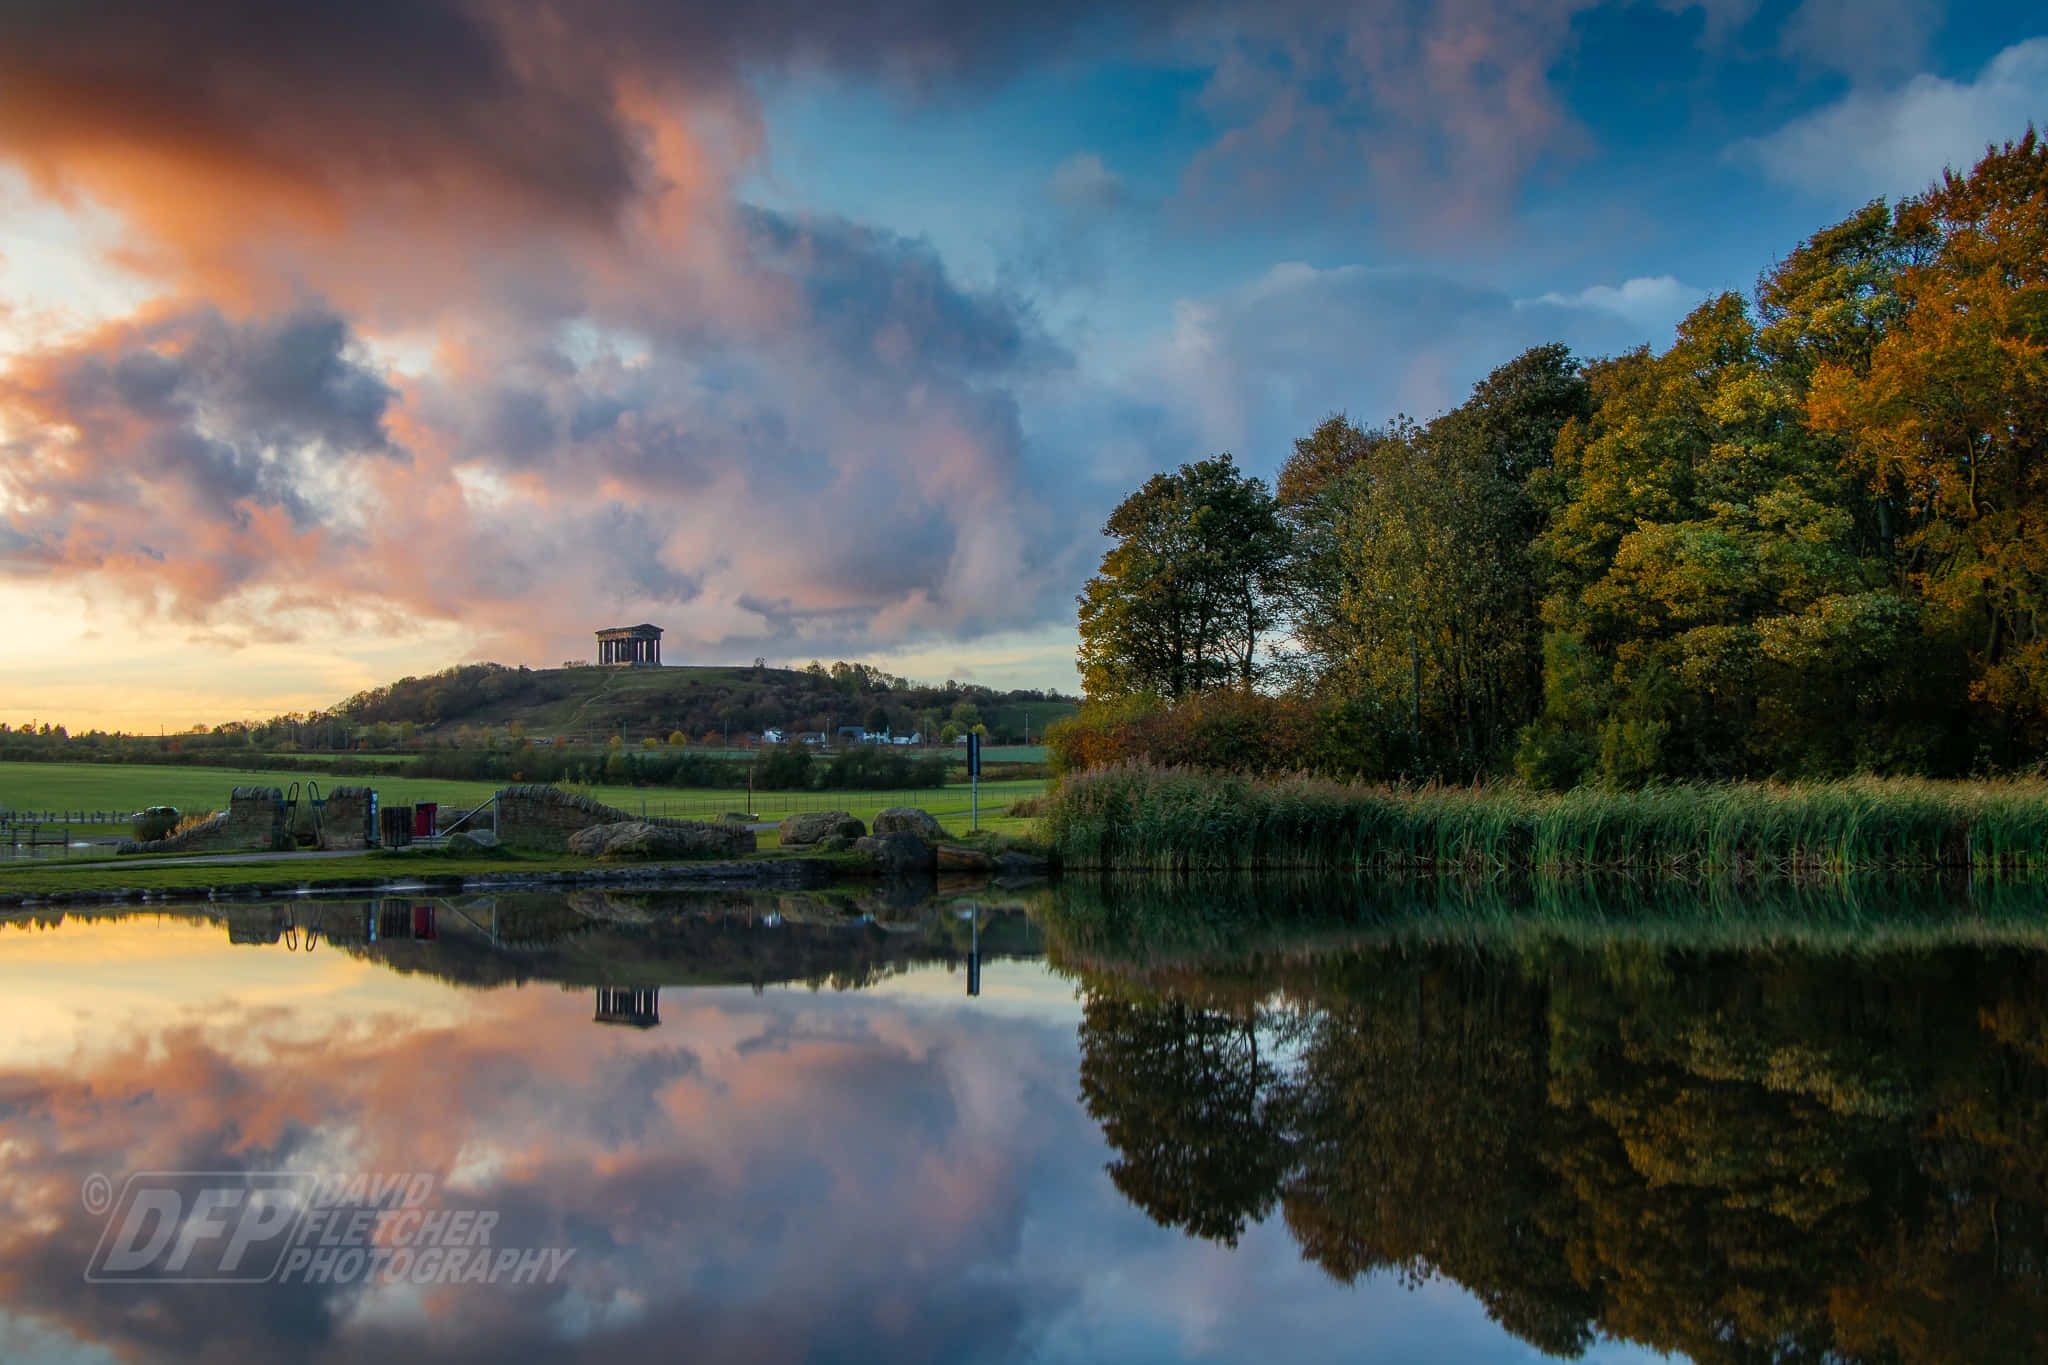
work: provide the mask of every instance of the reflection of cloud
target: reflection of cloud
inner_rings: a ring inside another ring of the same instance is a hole
[[[543,988],[468,991],[348,962],[355,995],[323,1001],[317,1030],[269,989],[278,965],[310,973],[344,962],[227,945],[214,927],[210,956],[178,925],[181,971],[159,978],[161,1004],[138,1010],[118,996],[89,1018],[90,1040],[70,1057],[0,1058],[0,1343],[84,1343],[79,1357],[175,1360],[459,1361],[667,1357],[684,1340],[693,1359],[1092,1359],[1208,1351],[1240,1359],[1285,1334],[1309,1356],[1355,1357],[1367,1324],[1397,1310],[1406,1324],[1377,1348],[1398,1359],[1409,1331],[1483,1350],[1500,1337],[1468,1299],[1418,1306],[1392,1282],[1345,1288],[1303,1263],[1277,1224],[1235,1255],[1154,1227],[1108,1186],[1101,1135],[1075,1102],[1074,1006],[1053,1010],[1049,979],[1032,1010],[988,1016],[974,1006],[834,993],[663,990],[663,1028],[643,1034],[592,1026],[588,992]],[[278,1168],[465,1171],[442,1203],[499,1210],[496,1244],[576,1246],[564,1286],[326,1291],[124,1287],[104,1294],[79,1277],[100,1229],[78,1209],[80,1181],[93,1170]],[[113,958],[146,968],[149,925],[70,922],[37,938],[124,946]],[[374,990],[395,980],[423,1007],[397,1028]],[[0,958],[0,999],[37,967]],[[261,980],[261,1008],[244,1008],[245,981]]]
[[[2048,112],[2048,38],[2036,38],[2008,47],[1989,62],[1973,81],[1956,81],[1922,73],[1893,90],[1858,89],[1768,135],[1734,144],[1729,158],[1753,166],[1780,183],[1824,194],[1865,197],[1916,192],[1949,167],[1965,171],[1990,143],[2010,138]]]

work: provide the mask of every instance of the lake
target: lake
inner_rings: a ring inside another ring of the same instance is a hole
[[[1171,1360],[2021,1361],[2048,1358],[2048,923],[2034,890],[1880,886],[1779,891],[1301,885],[1075,884],[1029,892],[771,897],[732,892],[416,897],[21,915],[0,922],[0,1358],[8,1361]]]

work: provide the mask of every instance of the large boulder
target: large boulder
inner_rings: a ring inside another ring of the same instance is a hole
[[[643,858],[684,858],[737,855],[754,851],[758,844],[752,830],[714,823],[629,821],[588,827],[570,836],[567,846],[572,853],[604,859]]]
[[[785,818],[780,825],[780,842],[784,847],[814,844],[838,834],[857,839],[868,834],[865,826],[846,811],[801,812]]]
[[[477,829],[460,831],[448,837],[446,846],[450,851],[469,852],[479,852],[494,849],[500,845],[495,833],[487,829]]]
[[[888,876],[904,876],[932,872],[936,864],[933,850],[914,834],[894,832],[865,837],[855,841],[854,848],[869,855],[870,860],[877,870]]]
[[[892,807],[880,811],[875,818],[873,826],[875,834],[910,833],[928,842],[942,841],[949,836],[934,816],[919,808]]]
[[[986,851],[957,845],[939,845],[935,851],[937,871],[948,873],[992,873],[996,867],[995,861]]]

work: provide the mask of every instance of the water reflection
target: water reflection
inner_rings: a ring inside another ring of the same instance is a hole
[[[1067,887],[1026,902],[953,899],[919,905],[730,893],[401,898],[42,917],[0,933],[0,1353],[6,1359],[563,1359],[688,1351],[693,1359],[1528,1358],[1530,1352],[1711,1361],[2019,1361],[2047,1357],[2048,916],[2025,888],[1789,890],[1774,898],[1267,884]],[[101,1229],[79,1206],[87,1176],[141,1169],[434,1171],[463,1204],[497,1210],[502,1244],[577,1249],[561,1284],[524,1287],[88,1286],[80,1276]]]
[[[1570,1357],[1611,1336],[1700,1361],[2021,1361],[2048,1355],[2048,961],[2039,899],[2017,889],[1974,903],[1923,897],[1910,912],[1845,935],[1871,908],[1836,902],[1818,916],[1801,896],[1729,919],[1697,906],[1698,933],[1611,904],[1597,920],[1496,919],[1493,907],[1451,897],[1404,918],[1366,906],[1308,936],[1239,919],[1181,925],[1179,954],[1146,929],[1172,908],[1151,888],[1095,895],[1055,934],[1054,955],[1084,980],[1082,1098],[1115,1147],[1115,1185],[1159,1222],[1228,1244],[1276,1208],[1307,1259],[1346,1283],[1381,1272],[1414,1283],[1445,1276],[1475,1294],[1498,1323],[1540,1350]]]

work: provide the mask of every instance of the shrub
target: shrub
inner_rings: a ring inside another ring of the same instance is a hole
[[[838,790],[870,790],[937,787],[945,785],[947,768],[943,757],[914,758],[880,745],[851,745],[837,755],[829,765],[819,787]]]
[[[764,790],[800,790],[810,787],[813,762],[810,754],[801,748],[783,747],[772,751],[755,761],[755,786]]]
[[[166,837],[181,835],[217,817],[219,812],[186,814],[182,816]]]
[[[1148,696],[1085,704],[1076,716],[1052,725],[1046,735],[1048,765],[1054,778],[1112,764],[1140,762],[1161,766],[1250,773],[1313,771],[1348,773],[1358,771],[1356,763],[1347,761],[1332,732],[1343,720],[1337,708],[1301,699],[1235,691],[1213,691],[1168,705]]]
[[[133,838],[138,842],[150,842],[164,838],[181,826],[180,812],[175,807],[157,806],[136,813],[132,820]]]

